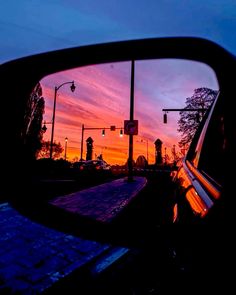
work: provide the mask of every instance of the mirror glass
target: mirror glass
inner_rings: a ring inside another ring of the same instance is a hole
[[[40,81],[42,93],[45,103],[42,124],[44,132],[42,138],[43,142],[51,142],[53,129],[53,138],[59,150],[51,152],[51,157],[55,159],[63,158],[73,163],[81,160],[102,158],[109,164],[125,167],[129,154],[129,136],[125,135],[125,129],[124,120],[130,120],[131,74],[131,62],[114,63],[88,66],[62,72],[48,76]],[[133,136],[133,161],[147,161],[149,165],[154,165],[158,162],[169,164],[182,158],[187,151],[188,145],[180,147],[182,133],[178,132],[180,115],[179,110],[187,107],[187,100],[195,95],[197,90],[205,88],[218,91],[218,85],[216,77],[212,69],[203,63],[192,61],[172,59],[134,61],[133,119],[138,121],[138,134]],[[50,157],[49,146],[44,145],[43,149],[37,153],[37,159]],[[155,142],[159,139],[162,144],[162,159],[157,160],[157,152]],[[92,155],[87,155],[87,139],[92,140]],[[194,111],[193,117],[197,122],[197,115]],[[53,110],[55,101],[56,96],[55,110]],[[162,110],[171,109],[167,112]]]
[[[115,294],[151,294],[159,294],[160,280],[166,291],[166,282],[173,281],[183,276],[185,264],[187,277],[191,274],[188,262],[183,265],[172,244],[175,236],[182,241],[183,234],[162,231],[162,225],[173,224],[173,217],[177,218],[177,205],[173,206],[173,199],[176,200],[171,175],[177,168],[186,154],[193,135],[219,91],[219,85],[214,71],[205,64],[192,61],[173,59],[150,60],[108,63],[77,68],[57,73],[43,78],[35,86],[24,107],[20,98],[18,103],[23,108],[16,114],[23,119],[17,128],[17,154],[20,164],[10,167],[10,177],[13,188],[7,184],[7,190],[12,196],[13,209],[6,203],[1,205],[3,216],[3,233],[2,244],[7,246],[7,257],[2,260],[8,283],[21,290],[28,290],[28,282],[32,282],[33,290],[41,291],[52,286],[47,294],[56,294],[57,290],[74,291],[86,286],[86,290],[95,289],[100,283],[98,275],[108,270],[108,276],[100,277],[107,292],[89,291],[85,294]],[[108,292],[106,279],[111,280],[112,290]],[[8,281],[9,273],[16,273],[17,277]],[[16,260],[12,270],[7,263]],[[195,242],[199,235],[195,237],[193,232],[190,239]],[[121,265],[111,266],[122,258]],[[183,286],[182,281],[172,286]],[[187,250],[186,258],[192,252]],[[186,248],[185,242],[183,254]]]
[[[43,78],[35,87],[31,95],[26,108],[22,133],[23,145],[28,158],[33,161],[30,172],[33,182],[28,195],[30,200],[50,201],[55,206],[100,221],[109,221],[122,211],[131,200],[133,196],[137,194],[147,185],[154,194],[159,195],[166,194],[171,183],[170,174],[177,169],[187,152],[192,138],[204,115],[219,91],[218,81],[213,70],[203,63],[176,59],[161,59],[157,60],[149,60],[109,63],[76,68],[54,74]],[[98,190],[93,190],[84,192],[75,196],[76,208],[69,201],[63,201],[60,197],[112,181],[111,187],[105,187],[110,191],[101,195],[98,203],[94,205],[94,198],[97,198]],[[122,182],[112,182],[121,179],[127,179],[131,182],[139,177],[138,181],[132,186],[128,186]],[[107,199],[111,194],[121,191],[122,198]],[[158,208],[163,205],[152,204],[150,200],[150,208]],[[157,186],[157,179],[163,186]],[[27,187],[29,182],[27,177]],[[87,198],[91,194],[91,199]]]

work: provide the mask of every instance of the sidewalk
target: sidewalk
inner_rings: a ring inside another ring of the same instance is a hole
[[[145,177],[134,177],[134,181],[130,182],[127,181],[127,178],[118,179],[114,181],[96,186],[91,188],[53,199],[50,203],[55,206],[59,207],[74,214],[82,215],[96,220],[102,222],[109,222],[121,212],[123,208],[127,206],[131,201],[145,186],[147,181]]]
[[[74,271],[92,262],[93,262],[92,273],[98,273],[102,271],[129,251],[129,249],[101,243],[77,237],[54,230],[32,221],[26,217],[22,215],[8,203],[0,204],[0,294],[40,294],[49,288],[55,283],[69,275]],[[55,206],[59,206],[76,214],[82,214],[104,222],[110,222],[137,194],[146,184],[146,178],[138,177],[134,182],[128,183],[125,179],[121,179],[72,194],[56,198],[52,202]]]

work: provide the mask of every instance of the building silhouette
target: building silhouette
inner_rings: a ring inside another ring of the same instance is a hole
[[[93,150],[93,142],[94,142],[92,138],[90,137],[88,137],[86,141],[87,149],[86,156],[86,160],[92,160]]]
[[[162,164],[163,163],[162,150],[162,142],[159,138],[154,142],[155,146],[155,164],[158,165]]]

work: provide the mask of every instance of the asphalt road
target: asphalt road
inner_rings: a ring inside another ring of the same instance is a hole
[[[168,230],[170,221],[172,195],[172,184],[168,172],[156,172],[145,175],[141,172],[142,176],[146,176],[148,180],[148,184],[139,194],[111,223],[108,233],[112,233],[112,239],[110,240],[110,236],[103,235],[101,241],[110,242],[113,246],[122,247],[126,247],[130,250],[114,263],[107,267],[102,272],[94,274],[92,266],[92,262],[84,267],[79,269],[56,283],[44,293],[47,294],[54,294],[59,291],[63,294],[107,294],[111,295],[126,294],[134,295],[143,294],[170,294],[181,281],[182,274],[179,265],[174,263],[174,253],[171,247],[171,237]],[[92,178],[85,181],[81,179],[75,181],[70,179],[35,181],[32,186],[27,188],[24,198],[24,204],[19,200],[13,200],[14,205],[19,206],[21,210],[27,202],[34,203],[47,202],[57,196],[69,193],[108,181],[115,179],[112,177],[103,177],[99,178]],[[99,232],[97,233],[98,241],[100,237]]]
[[[175,264],[173,250],[171,247],[171,237],[168,236],[168,230],[170,219],[170,214],[172,191],[171,181],[168,173],[162,173],[158,172],[147,175],[148,179],[148,184],[136,198],[112,222],[112,227],[117,238],[113,242],[120,246],[127,246],[131,250],[119,260],[101,273],[95,276],[92,275],[89,266],[82,272],[74,273],[64,281],[54,285],[50,292],[56,292],[59,290],[66,293],[75,294],[79,293],[86,294],[125,295],[168,294],[172,293],[180,282],[181,275],[180,266]],[[181,290],[183,291],[182,285]]]

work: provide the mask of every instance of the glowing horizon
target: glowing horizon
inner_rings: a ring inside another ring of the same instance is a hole
[[[102,153],[105,160],[111,164],[125,164],[128,157],[128,136],[119,137],[119,128],[123,126],[123,121],[129,119],[130,91],[130,61],[117,63],[88,66],[57,73],[46,77],[40,81],[43,89],[43,96],[45,100],[45,112],[43,121],[51,122],[55,87],[67,81],[74,81],[76,86],[75,92],[71,93],[69,85],[65,85],[58,90],[54,135],[54,141],[61,143],[64,149],[65,137],[68,137],[67,150],[67,156],[70,161],[76,158],[79,160],[81,155],[81,140],[82,124],[86,127],[108,128],[113,125],[117,127],[116,131],[106,130],[106,135],[102,138],[100,130],[85,130],[84,137],[83,156],[84,160],[86,156],[86,140],[90,135],[94,141],[94,156]],[[171,155],[171,150],[174,144],[178,152],[178,143],[181,138],[177,131],[179,114],[174,112],[168,113],[168,124],[163,124],[163,108],[181,108],[185,107],[186,98],[192,96],[195,88],[206,87],[217,90],[218,84],[214,72],[206,65],[198,62],[168,59],[141,61],[135,61],[134,119],[139,120],[139,135],[134,136],[134,161],[140,155],[147,157],[148,152],[149,163],[155,163],[155,153],[154,142],[158,137],[163,143],[163,154],[166,147],[167,154]],[[47,126],[48,130],[44,136],[44,140],[50,140],[51,132],[51,126]]]

